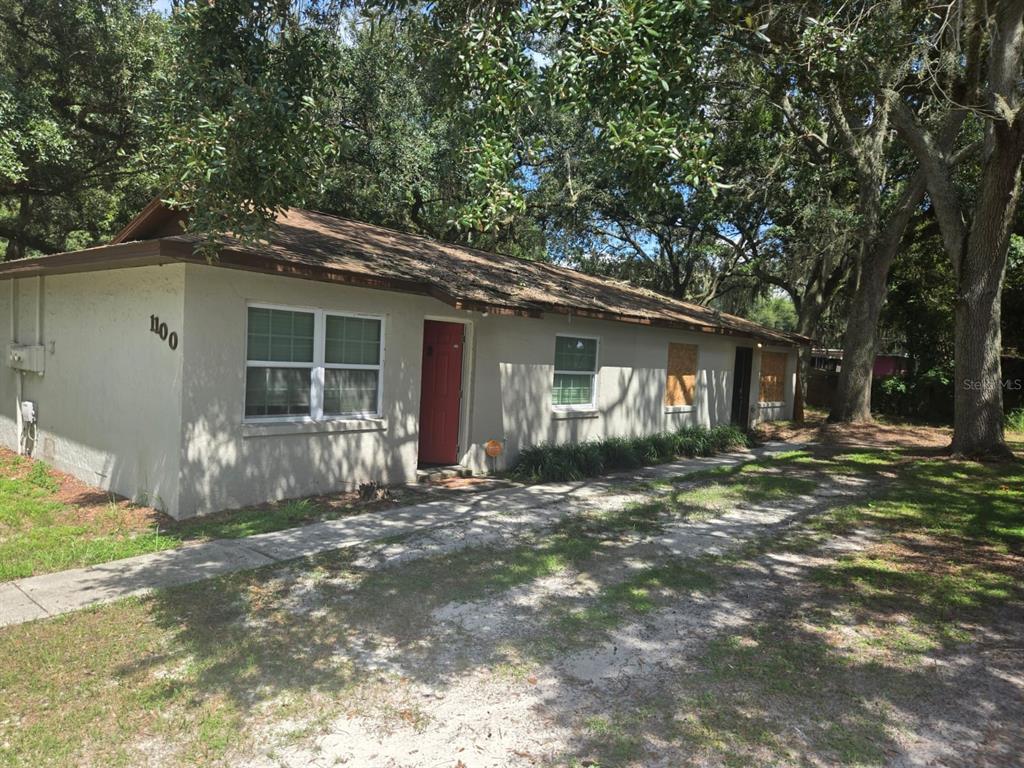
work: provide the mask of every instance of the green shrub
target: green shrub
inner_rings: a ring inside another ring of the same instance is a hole
[[[1024,432],[1024,408],[1019,408],[1007,414],[1005,424],[1007,431]]]
[[[676,433],[676,454],[690,457],[707,455],[710,449],[709,446],[708,431],[702,428],[696,427],[692,428],[684,428]]]
[[[731,425],[721,425],[712,429],[707,433],[710,446],[710,453],[712,454],[740,447],[749,447],[750,443],[749,439],[746,433],[738,427]]]
[[[520,452],[516,463],[510,473],[513,477],[530,482],[548,482],[575,481],[609,472],[633,469],[648,465],[668,462],[680,456],[692,457],[707,456],[726,450],[748,445],[748,437],[742,430],[729,424],[709,429],[701,427],[687,427],[673,433],[662,433],[634,438],[614,437],[603,440],[554,445],[546,444],[529,447]]]
[[[676,443],[674,435],[667,433],[658,433],[645,439],[645,458],[651,463],[663,463],[672,460],[678,455],[676,451]]]
[[[913,375],[889,376],[872,380],[872,411],[894,418],[919,420],[935,423],[948,423],[951,419],[954,396],[952,371],[942,367],[934,367]]]
[[[642,466],[643,462],[632,440],[625,438],[611,438],[596,443],[603,459],[603,464],[606,470],[627,469]]]

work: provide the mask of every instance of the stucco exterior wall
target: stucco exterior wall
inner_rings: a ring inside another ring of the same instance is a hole
[[[272,500],[353,488],[369,479],[388,484],[414,482],[417,463],[422,331],[424,317],[469,318],[430,298],[189,264],[185,276],[184,382],[180,513],[185,516]],[[251,302],[384,316],[384,367],[382,377],[382,420],[334,420],[320,424],[246,424],[244,418],[246,306]]]
[[[489,317],[477,320],[476,385],[473,415],[473,443],[464,461],[478,471],[487,468],[481,446],[490,438],[501,440],[507,448],[497,466],[510,466],[520,449],[532,445],[647,434],[695,425],[711,426],[730,421],[735,346],[754,346],[754,342],[733,337],[563,316],[553,316],[540,319]],[[551,407],[555,337],[559,334],[587,336],[599,339],[595,412],[558,411]],[[698,345],[698,372],[694,406],[669,408],[663,405],[668,349],[670,341]]]
[[[16,409],[17,372],[7,365],[7,343],[45,344],[45,374],[23,373],[23,399],[36,402],[38,423],[32,455],[92,485],[177,513],[179,478],[182,355],[150,331],[150,314],[156,314],[174,331],[182,324],[184,265],[169,265],[4,281],[0,286],[0,335],[5,343],[0,364],[0,441],[17,450]]]
[[[759,359],[755,342],[740,338],[558,316],[535,319],[462,312],[430,298],[189,264],[185,274],[180,515],[184,516],[267,501],[351,488],[370,480],[391,484],[414,481],[417,464],[423,320],[430,319],[463,322],[466,326],[460,451],[463,463],[478,472],[509,467],[520,449],[528,445],[650,433],[695,424],[712,425],[729,422],[736,346],[755,347],[750,404],[752,421],[791,416],[795,354],[790,351],[785,404],[764,409],[757,403]],[[338,420],[315,424],[250,424],[243,419],[246,305],[252,302],[384,316],[385,351],[381,420]],[[598,337],[597,409],[592,413],[558,412],[551,407],[555,336],[559,333]],[[699,345],[696,403],[690,408],[666,408],[663,404],[668,343],[674,341]],[[482,445],[492,438],[505,444],[505,454],[496,462],[488,463]]]

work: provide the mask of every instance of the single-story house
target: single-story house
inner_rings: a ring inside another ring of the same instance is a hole
[[[85,481],[161,509],[178,518],[278,499],[349,489],[369,480],[387,484],[412,483],[423,465],[460,465],[476,473],[506,468],[524,446],[674,430],[685,425],[740,424],[792,417],[799,338],[728,314],[558,266],[474,250],[313,211],[290,209],[280,216],[266,244],[227,244],[212,263],[196,252],[197,238],[182,231],[182,215],[154,201],[108,245],[0,265],[3,332],[12,342],[0,374],[0,440]],[[502,445],[500,457],[487,455],[490,440]]]

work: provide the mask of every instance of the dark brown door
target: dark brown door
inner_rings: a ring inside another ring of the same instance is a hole
[[[735,354],[731,417],[731,423],[745,429],[749,428],[749,405],[753,349],[748,347],[737,347]]]
[[[420,405],[419,464],[453,464],[457,462],[460,404],[461,394],[464,328],[462,324],[427,320],[424,324],[421,397]]]

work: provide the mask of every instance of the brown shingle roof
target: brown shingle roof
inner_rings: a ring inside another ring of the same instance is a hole
[[[779,344],[802,343],[802,337],[763,327],[748,320],[606,278],[589,275],[560,266],[481,251],[326,214],[293,208],[280,215],[267,243],[258,245],[232,244],[222,249],[219,259],[222,266],[431,295],[461,309],[536,316],[556,313],[751,337]],[[158,238],[161,261],[197,261],[192,248],[199,236],[181,234],[168,236],[168,212],[152,205],[119,235],[114,245],[77,252],[89,261],[101,262],[104,249],[130,248],[124,239]],[[39,258],[34,273],[49,259],[73,265],[75,253]],[[9,265],[1,265],[0,278],[18,276],[3,274]]]
[[[242,249],[280,261],[334,270],[372,280],[382,278],[400,283],[425,284],[431,294],[464,308],[532,314],[554,312],[753,336],[778,343],[793,344],[798,340],[792,336],[737,317],[620,282],[543,262],[526,260],[446,243],[332,215],[299,209],[290,209],[280,217],[267,245]]]

